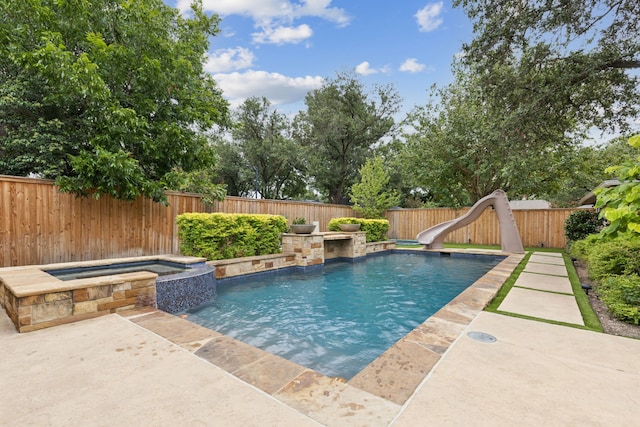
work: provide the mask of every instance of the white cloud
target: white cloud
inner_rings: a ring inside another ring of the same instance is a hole
[[[297,27],[283,27],[281,26],[274,29],[267,27],[263,28],[262,32],[254,33],[252,34],[254,42],[259,43],[267,43],[281,45],[287,43],[291,43],[295,44],[305,40],[311,37],[313,33],[312,29],[307,24],[303,24]]]
[[[364,61],[356,66],[355,69],[356,73],[360,74],[365,76],[378,73],[379,71],[370,67],[370,63],[366,61]]]
[[[366,76],[374,74],[383,73],[387,74],[392,71],[390,66],[386,65],[382,67],[377,69],[375,68],[371,68],[370,64],[367,60],[357,65],[354,69],[355,72],[361,75]]]
[[[251,17],[259,26],[275,21],[290,22],[296,19],[306,17],[318,17],[335,23],[340,26],[348,25],[350,18],[343,8],[331,7],[331,0],[303,0],[299,2],[295,2],[288,0],[203,0],[202,4],[204,12],[212,12],[222,16],[239,15]],[[178,0],[176,7],[183,13],[187,13],[190,9],[191,0]]]
[[[227,74],[214,74],[213,77],[223,91],[224,96],[228,99],[232,108],[239,106],[246,98],[263,96],[270,100],[273,105],[289,104],[301,101],[309,91],[320,88],[324,82],[323,78],[319,76],[290,77],[277,73],[270,73],[263,71],[256,71],[250,70],[243,73],[235,72]]]
[[[399,70],[405,72],[415,73],[426,70],[426,66],[423,64],[418,63],[416,58],[409,58],[403,62],[400,67]]]
[[[248,49],[241,47],[217,50],[209,55],[208,59],[204,66],[204,70],[211,73],[218,73],[242,69],[251,67],[255,58],[254,54]]]
[[[443,20],[440,15],[442,11],[443,6],[443,2],[441,1],[439,2],[426,5],[426,6],[418,11],[415,16],[417,20],[419,27],[420,32],[427,32],[432,31],[436,29],[442,24]]]

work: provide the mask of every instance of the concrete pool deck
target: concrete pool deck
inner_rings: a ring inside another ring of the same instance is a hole
[[[189,346],[212,339],[197,328],[184,328],[155,313],[138,312],[127,318],[116,314],[19,335],[5,313],[0,313],[0,386],[3,396],[0,400],[0,425],[254,425],[369,425],[373,426],[464,425],[627,425],[640,420],[640,396],[637,391],[640,375],[640,341],[485,312],[479,313],[452,344],[406,402],[401,405],[333,380],[322,383],[312,376],[303,374],[314,387],[301,396],[296,389],[279,390],[276,397],[244,381],[193,353]],[[469,331],[485,332],[497,338],[493,343],[477,342],[466,336]],[[256,369],[269,369],[269,360],[261,357],[254,365]],[[164,326],[164,337],[146,327],[153,323]],[[297,395],[297,403],[282,397]]]

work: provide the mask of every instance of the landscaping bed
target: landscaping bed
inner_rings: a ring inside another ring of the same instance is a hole
[[[619,320],[612,315],[606,306],[598,297],[595,291],[595,284],[589,278],[586,266],[582,261],[575,261],[574,266],[579,277],[581,283],[588,283],[594,287],[588,294],[588,298],[591,305],[598,318],[605,333],[613,335],[622,336],[640,339],[640,325],[635,325]]]

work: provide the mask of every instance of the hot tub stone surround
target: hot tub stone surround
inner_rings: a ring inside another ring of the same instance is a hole
[[[4,268],[0,269],[0,305],[5,309],[19,332],[26,332],[77,321],[134,308],[157,307],[156,298],[156,282],[157,274],[148,272],[137,272],[65,281],[60,280],[43,271],[61,268],[71,268],[139,261],[160,260],[184,263],[202,263],[204,259],[191,257],[169,256],[153,256],[106,260]]]

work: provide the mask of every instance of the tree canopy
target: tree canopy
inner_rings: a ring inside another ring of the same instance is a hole
[[[305,156],[308,162],[308,172],[313,181],[313,186],[329,199],[329,203],[344,203],[350,187],[356,180],[358,170],[371,154],[374,147],[386,136],[391,136],[396,128],[393,116],[398,110],[400,105],[400,97],[392,86],[374,87],[369,91],[352,73],[339,73],[336,78],[326,81],[322,87],[307,94],[305,101],[307,109],[296,117],[296,136],[306,149]]]
[[[235,115],[235,125],[232,131],[233,142],[238,146],[244,160],[244,168],[248,168],[257,174],[256,187],[262,197],[271,199],[294,198],[305,193],[305,181],[302,173],[304,168],[300,145],[294,142],[291,136],[292,128],[290,121],[286,116],[273,109],[268,99],[252,97],[247,99],[240,107]]]
[[[218,32],[218,16],[205,16],[196,2],[191,17],[186,18],[159,0],[34,1],[6,0],[0,3],[0,173],[55,178],[63,190],[98,197],[105,194],[124,199],[132,199],[142,194],[158,201],[163,200],[166,174],[185,173],[212,166],[214,155],[203,132],[227,120],[228,107],[211,76],[202,70],[210,38]]]
[[[504,109],[502,105],[488,101],[483,87],[477,76],[461,68],[457,70],[455,82],[442,89],[433,88],[432,101],[426,105],[415,109],[408,117],[409,131],[405,133],[406,145],[402,158],[408,169],[416,178],[416,183],[430,194],[438,205],[460,206],[469,205],[499,188],[509,192],[511,197],[537,195],[554,190],[559,177],[564,173],[562,158],[573,150],[574,142],[564,135],[561,128],[550,126],[540,126],[535,120],[525,121],[518,118],[520,112]],[[564,120],[557,117],[556,122]]]
[[[518,0],[507,2],[500,0],[454,0],[454,6],[462,6],[474,24],[475,39],[464,47],[464,63],[472,66],[481,79],[487,93],[503,103],[505,108],[515,111],[520,110],[524,117],[535,120],[548,109],[584,128],[595,125],[601,129],[629,130],[630,119],[637,117],[640,89],[638,74],[628,70],[640,68],[640,2],[632,0]],[[540,122],[541,126],[551,122]]]

